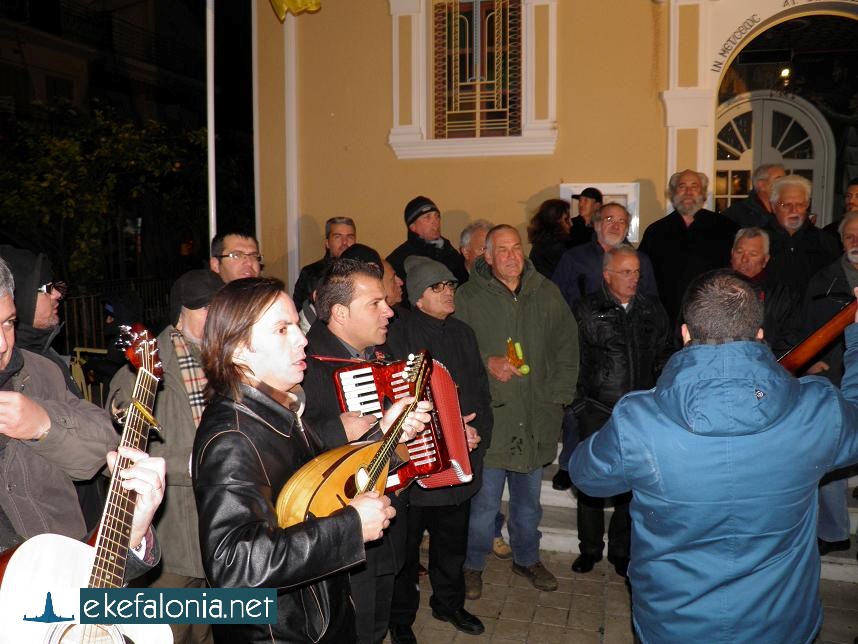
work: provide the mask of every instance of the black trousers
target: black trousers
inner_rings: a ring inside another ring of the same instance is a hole
[[[390,620],[392,625],[413,625],[419,605],[418,568],[420,546],[424,531],[428,530],[430,536],[428,571],[433,593],[430,599],[430,605],[437,613],[448,614],[464,607],[465,593],[462,568],[465,560],[468,535],[468,524],[470,504],[469,500],[461,504],[429,507],[410,506],[408,516],[408,531],[406,545],[405,563],[401,572],[397,575]]]
[[[604,532],[604,511],[606,499],[588,496],[579,490],[577,494],[577,522],[580,552],[594,557],[601,556],[604,546],[603,536]],[[612,497],[614,510],[608,529],[608,559],[613,561],[617,558],[629,558],[631,526],[629,511],[631,492]],[[582,441],[599,430],[610,417],[605,410],[595,408],[591,405],[580,414],[579,421],[579,434]]]

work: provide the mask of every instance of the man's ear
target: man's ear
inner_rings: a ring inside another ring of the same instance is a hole
[[[348,315],[348,307],[338,303],[339,304],[334,304],[331,310],[331,320],[335,322],[340,325],[343,325]]]
[[[756,334],[756,339],[760,341],[764,340],[764,332],[763,328],[759,328]]]
[[[220,260],[214,257],[210,257],[209,262],[210,260],[210,271],[220,274]]]
[[[688,329],[687,324],[681,324],[681,335],[683,340],[683,344],[686,345],[692,340],[692,338]]]

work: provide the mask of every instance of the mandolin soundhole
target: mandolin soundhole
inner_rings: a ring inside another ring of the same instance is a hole
[[[55,625],[49,633],[45,644],[134,644],[132,640],[123,635],[116,626],[67,624]]]

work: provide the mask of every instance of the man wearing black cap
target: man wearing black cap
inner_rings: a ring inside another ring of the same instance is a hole
[[[387,258],[398,276],[405,282],[407,274],[403,263],[407,257],[414,255],[424,256],[439,262],[446,266],[460,283],[467,281],[469,275],[462,256],[451,244],[448,239],[441,236],[441,214],[434,202],[424,196],[417,196],[405,206],[404,218],[408,231],[408,239],[393,251]]]
[[[154,415],[165,429],[160,439],[150,444],[151,453],[166,460],[168,473],[166,499],[163,510],[157,518],[156,523],[163,550],[161,570],[150,586],[166,588],[202,588],[206,585],[199,546],[198,519],[189,468],[189,460],[197,427],[205,405],[203,394],[206,378],[200,365],[200,350],[209,302],[224,283],[218,274],[206,269],[186,272],[173,284],[170,294],[171,323],[160,333],[157,339],[164,374],[154,407]],[[109,396],[120,408],[128,405],[136,378],[127,365],[115,375],[111,383]],[[175,642],[213,642],[209,625],[171,624]]]
[[[594,187],[587,187],[578,194],[573,194],[572,199],[578,201],[578,215],[571,220],[570,241],[569,248],[592,241],[594,235],[593,230],[593,223],[592,219],[595,212],[602,206],[603,200],[603,196],[601,192]]]

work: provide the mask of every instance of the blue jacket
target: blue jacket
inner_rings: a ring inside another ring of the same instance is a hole
[[[607,424],[574,451],[568,468],[575,485],[589,495],[607,497],[631,490],[632,537],[629,576],[634,595],[633,618],[643,643],[696,642],[811,642],[823,622],[819,589],[820,563],[816,546],[817,486],[823,474],[858,460],[858,324],[847,327],[846,373],[841,394],[829,381],[813,376],[796,379],[780,367],[765,344],[748,341],[687,347],[670,358],[654,390],[631,393],[620,400]]]

